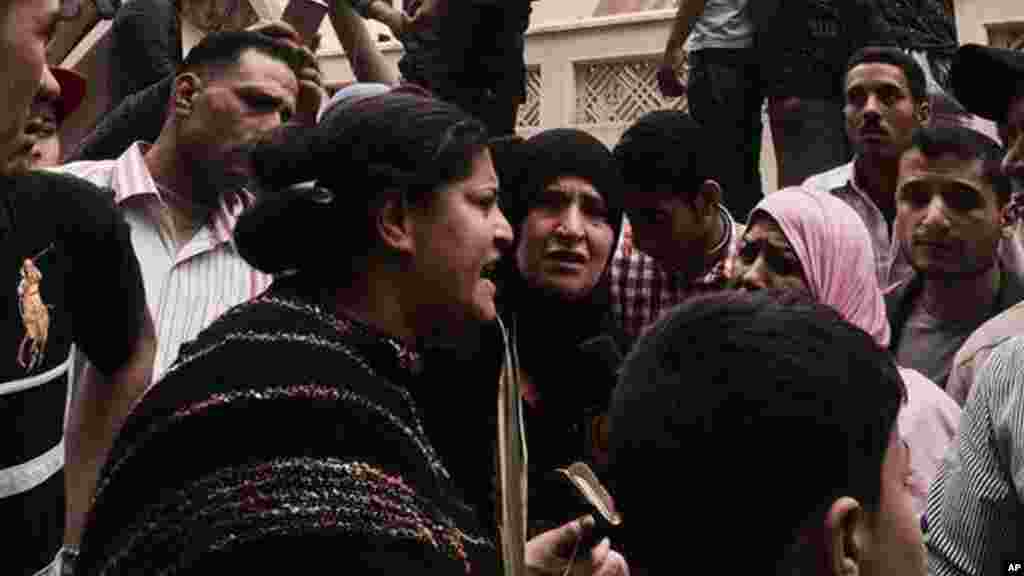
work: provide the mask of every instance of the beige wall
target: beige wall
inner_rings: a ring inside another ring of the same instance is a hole
[[[593,18],[594,11],[609,3],[650,2],[656,0],[539,0],[535,4],[526,46],[526,60],[540,75],[536,97],[540,99],[539,122],[521,129],[526,134],[543,128],[576,125],[578,67],[589,61],[655,61],[663,48],[675,9],[665,9]],[[54,53],[53,62],[77,69],[90,77],[90,90],[85,105],[69,120],[65,135],[73,142],[107,104],[105,95],[109,22],[99,22],[65,58]],[[1001,43],[1018,34],[1024,39],[1024,0],[956,0],[957,23],[961,42]],[[326,82],[334,84],[353,80],[351,71],[330,25],[326,21],[321,31],[324,37],[320,54]],[[600,122],[578,125],[612,145],[627,124],[644,110],[635,108],[630,114],[613,122]],[[775,170],[769,131],[765,129],[762,166],[766,190],[774,190]],[[258,12],[276,12],[283,6],[284,0],[251,0]],[[396,63],[401,54],[401,46],[394,40],[380,44],[381,50],[391,62]],[[372,21],[369,25],[374,34],[388,34],[388,29]],[[651,108],[664,104],[650,98],[643,106]]]
[[[537,25],[554,22],[569,21],[574,21],[592,16],[600,0],[539,0],[533,3],[533,10],[531,21],[532,25]]]
[[[1000,33],[1009,28],[1024,29],[1024,0],[957,0],[955,4],[955,11],[960,44],[971,43],[989,44],[991,39],[996,44],[999,39]]]

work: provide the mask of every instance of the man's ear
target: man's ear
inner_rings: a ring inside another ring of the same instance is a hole
[[[723,195],[723,191],[721,187],[715,180],[707,179],[702,183],[695,200],[695,206],[698,213],[703,219],[708,220],[713,217],[717,217],[718,211],[718,206],[722,203]]]
[[[195,73],[187,72],[180,75],[175,78],[172,104],[175,114],[181,116],[186,116],[190,115],[193,109],[193,104],[195,99],[202,87],[202,81]]]
[[[374,216],[375,228],[378,235],[389,249],[402,253],[411,254],[415,252],[415,245],[413,220],[403,194],[398,190],[391,189],[384,191],[381,195],[381,201]]]
[[[1005,203],[1000,210],[1000,220],[999,224],[1004,237],[1012,237],[1015,227],[1018,223],[1013,216],[1016,209],[1015,203],[1011,200]]]
[[[931,108],[929,100],[926,96],[917,107],[916,115],[920,125],[924,126],[928,124],[931,118]]]
[[[834,502],[827,512],[825,520],[827,564],[832,576],[859,576],[862,571],[868,537],[868,519],[865,511],[858,501],[849,497],[841,497]]]

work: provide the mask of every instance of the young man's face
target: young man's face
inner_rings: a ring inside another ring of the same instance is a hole
[[[995,263],[1002,225],[1002,206],[991,183],[983,174],[983,162],[979,159],[965,160],[948,153],[930,159],[916,149],[910,149],[901,157],[898,186],[896,194],[897,208],[895,232],[914,269],[925,275],[954,276],[972,276],[987,270]]]
[[[886,63],[870,62],[854,66],[846,75],[846,102],[844,110],[848,138],[858,155],[869,158],[895,160],[910,144],[913,131],[921,125],[927,110],[913,98],[907,78],[900,67]]]
[[[35,139],[25,133],[29,110],[34,98],[41,89],[59,94],[59,86],[47,67],[45,50],[48,42],[52,37],[60,18],[61,0],[5,0],[0,5],[0,83],[0,173],[15,172],[22,163],[15,156],[30,154]]]
[[[702,216],[697,206],[683,198],[681,193],[674,193],[670,190],[632,190],[626,197],[626,210],[633,236],[632,241],[637,248],[654,259],[663,267],[691,280],[699,276],[705,265],[705,255],[711,220]]]

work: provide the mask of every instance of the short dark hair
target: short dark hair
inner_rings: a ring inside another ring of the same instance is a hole
[[[907,81],[910,92],[914,101],[919,104],[927,100],[927,84],[925,72],[915,59],[896,46],[867,46],[856,51],[848,61],[843,77],[842,93],[846,93],[846,83],[849,72],[858,65],[873,63],[889,64],[900,68]]]
[[[968,127],[952,125],[943,125],[939,126],[927,126],[916,129],[913,135],[910,150],[917,150],[927,158],[933,159],[950,153],[962,161],[982,160],[982,177],[993,187],[1001,207],[1010,200],[1012,189],[1010,178],[1005,175],[1001,166],[1004,155],[1004,149],[989,137]]]
[[[463,180],[471,174],[473,157],[487,146],[487,132],[483,124],[453,105],[429,97],[413,89],[395,89],[383,95],[360,99],[348,106],[335,107],[314,127],[283,125],[254,147],[250,160],[261,198],[257,205],[241,216],[234,232],[239,253],[253,266],[268,273],[296,270],[346,275],[346,258],[352,266],[373,247],[372,209],[379,204],[382,190],[397,190],[410,206],[430,203],[441,184]],[[314,196],[291,185],[312,181],[332,199],[329,203],[314,201]]]
[[[286,64],[293,70],[298,70],[302,64],[298,52],[279,41],[260,33],[248,31],[227,31],[210,33],[191,49],[185,59],[178,67],[178,74],[192,72],[201,76],[237,64],[244,53],[251,50],[257,51]]]
[[[842,319],[836,311],[799,294],[759,291],[754,293],[726,292],[694,298],[669,312],[643,335],[623,365],[610,410],[610,458],[607,479],[625,524],[619,537],[632,564],[661,567],[678,553],[678,534],[668,525],[700,518],[703,543],[716,550],[723,535],[751,529],[757,533],[742,542],[748,557],[774,563],[752,568],[753,572],[781,573],[775,562],[793,563],[792,548],[809,521],[818,528],[832,503],[841,496],[855,497],[869,512],[879,510],[882,465],[906,390],[892,358],[867,333]],[[756,504],[749,501],[754,486]]]
[[[717,171],[717,160],[720,156],[715,150],[716,135],[707,133],[705,129],[687,113],[675,110],[659,110],[645,114],[626,130],[613,150],[628,194],[635,193],[639,190],[670,190],[674,193],[683,195],[688,202],[694,202],[704,181],[709,180],[721,181]]]

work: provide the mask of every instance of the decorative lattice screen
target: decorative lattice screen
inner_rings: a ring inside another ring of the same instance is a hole
[[[686,97],[669,99],[662,96],[657,85],[656,74],[660,56],[613,61],[579,63],[575,65],[576,106],[574,116],[576,124],[628,123],[634,121],[647,112],[660,109],[686,109]],[[685,63],[680,72],[684,84],[686,80],[686,68]]]
[[[526,100],[518,109],[517,127],[521,128],[530,127],[540,127],[541,123],[541,107],[542,95],[541,72],[539,66],[531,66],[527,68],[526,87]]]
[[[1012,25],[1000,25],[991,27],[988,32],[989,34],[990,45],[1001,48],[1008,48],[1018,50],[1024,50],[1024,23]]]

